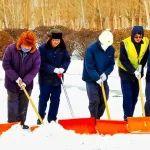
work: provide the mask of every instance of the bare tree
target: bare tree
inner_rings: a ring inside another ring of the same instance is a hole
[[[81,4],[81,9],[82,21],[83,27],[86,28],[86,24],[85,17],[84,8],[83,4],[84,6],[83,0],[80,0]]]
[[[149,4],[150,4],[148,0],[143,0],[144,5],[145,9],[146,17],[147,23],[147,27],[150,28],[150,21],[149,8]]]
[[[5,0],[2,0],[2,5],[3,13],[4,19],[3,17],[4,28],[8,28],[8,19],[6,13],[6,5]]]

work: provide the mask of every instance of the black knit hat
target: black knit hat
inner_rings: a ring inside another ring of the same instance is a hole
[[[47,31],[47,36],[53,39],[62,39],[62,31],[59,29],[51,29],[48,33]]]

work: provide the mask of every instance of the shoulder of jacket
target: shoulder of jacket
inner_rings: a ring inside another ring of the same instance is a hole
[[[122,42],[126,42],[131,41],[131,36],[128,37],[122,40]]]
[[[15,52],[17,50],[16,45],[15,43],[8,45],[6,48],[7,51],[11,52]]]
[[[149,45],[149,38],[147,37],[143,37],[143,40],[147,42]]]
[[[40,49],[46,48],[46,43],[44,43],[40,45],[39,48]]]
[[[92,51],[96,49],[97,47],[97,43],[95,42],[93,43],[91,43],[87,48],[87,50]]]
[[[9,45],[8,44],[7,48],[12,49],[16,49],[16,45],[17,44],[13,43]]]
[[[39,49],[38,47],[40,53],[46,50],[47,48],[46,49],[46,44],[45,43],[40,46],[39,45]]]

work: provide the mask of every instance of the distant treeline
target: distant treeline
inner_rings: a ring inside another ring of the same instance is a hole
[[[142,25],[146,27],[150,28],[150,0],[0,0],[0,29],[9,28],[22,28],[33,29],[39,26],[45,26],[62,25],[70,28],[74,30],[80,30],[81,28],[92,29],[96,29],[100,30],[105,28],[118,29],[126,28],[130,27],[134,25]]]

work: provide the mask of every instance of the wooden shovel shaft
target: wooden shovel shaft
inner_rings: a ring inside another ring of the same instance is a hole
[[[106,109],[106,113],[107,113],[108,120],[111,120],[109,108],[107,102],[106,95],[104,87],[104,84],[102,82],[101,86],[103,97]]]
[[[29,95],[27,91],[23,85],[22,89],[24,92],[29,101],[30,102],[33,109],[41,123],[43,124],[43,121],[40,115],[39,114],[37,109],[32,99]]]
[[[144,103],[144,98],[142,92],[142,86],[141,79],[138,79],[139,87],[139,94],[141,103],[142,111],[142,116],[144,117],[145,116]]]

